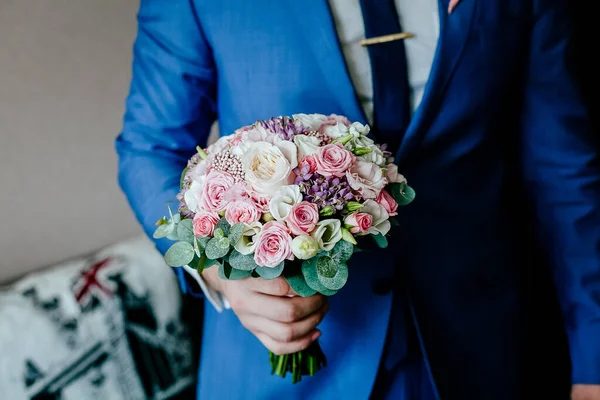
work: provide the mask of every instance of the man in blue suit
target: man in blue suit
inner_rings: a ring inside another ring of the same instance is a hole
[[[600,399],[600,173],[597,148],[588,130],[587,117],[567,67],[569,29],[564,10],[566,0],[441,1],[227,0],[142,0],[134,55],[133,78],[122,132],[117,141],[120,164],[120,183],[146,233],[151,234],[167,203],[175,198],[182,169],[198,144],[204,145],[215,119],[224,134],[260,119],[297,113],[334,113],[372,125],[377,140],[390,143],[401,169],[418,194],[417,200],[401,212],[402,229],[394,233],[389,250],[355,255],[348,285],[332,299],[285,297],[289,289],[282,280],[219,282],[208,269],[203,276],[206,283],[228,299],[234,311],[218,312],[206,301],[198,396],[204,399],[317,399],[350,398],[497,400],[528,399]],[[296,385],[269,374],[265,346],[279,353],[293,352],[305,347],[323,332],[319,340],[329,361],[326,369]],[[202,295],[182,269],[175,269],[185,291]],[[158,240],[158,249],[164,252],[170,243]]]

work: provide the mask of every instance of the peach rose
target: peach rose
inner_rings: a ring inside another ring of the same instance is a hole
[[[291,247],[292,239],[286,226],[282,223],[275,221],[271,221],[264,225],[263,229],[256,240],[256,245],[254,255],[254,260],[258,266],[265,267],[275,268],[282,262],[287,259],[292,259],[293,256]]]
[[[219,212],[225,209],[227,202],[225,198],[227,191],[235,184],[233,176],[228,173],[216,170],[212,170],[203,178],[201,182],[194,181],[189,190],[184,194],[185,201],[189,209],[193,212],[206,211]]]
[[[199,237],[208,237],[213,235],[214,228],[219,220],[218,215],[212,212],[206,211],[204,210],[197,213],[194,217],[192,222],[193,226],[193,230],[194,236]]]
[[[352,234],[358,235],[363,234],[367,234],[372,225],[373,219],[372,215],[365,213],[357,213],[359,212],[348,215],[345,219],[344,222],[349,229]]]
[[[376,199],[381,191],[387,184],[387,180],[384,176],[381,167],[373,163],[359,160],[357,160],[353,167],[346,174],[347,179],[351,188],[358,192],[364,199]]]
[[[376,200],[376,202],[383,206],[387,213],[391,216],[396,216],[397,214],[398,204],[394,199],[386,190],[382,190]]]
[[[344,176],[354,163],[356,159],[353,153],[346,149],[345,149],[343,145],[338,143],[339,144],[332,144],[320,147],[314,156],[317,168],[316,171],[323,176],[329,176],[333,175],[339,177]]]
[[[240,200],[234,201],[226,205],[225,218],[231,225],[242,222],[248,224],[259,221],[261,214],[255,205],[252,201],[248,199],[249,200]]]
[[[319,213],[317,205],[306,201],[302,201],[292,207],[285,221],[292,234],[299,236],[302,235],[308,234],[314,230],[319,220]]]

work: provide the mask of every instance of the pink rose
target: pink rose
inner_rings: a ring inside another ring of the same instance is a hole
[[[396,216],[397,214],[398,204],[394,199],[386,190],[382,190],[375,201],[384,207],[389,216]]]
[[[192,222],[193,224],[193,230],[194,236],[199,237],[208,237],[213,235],[214,228],[219,220],[219,218],[217,214],[204,210],[197,213],[194,217]]]
[[[239,200],[228,203],[226,207],[225,218],[231,225],[242,222],[248,224],[250,224],[259,221],[261,214],[252,201],[248,199],[249,200]]]
[[[342,144],[336,143],[338,144],[332,144],[320,147],[314,157],[316,164],[318,173],[324,176],[330,176],[332,175],[340,177],[344,175],[353,165],[356,159],[353,153],[344,148]]]
[[[313,173],[317,170],[317,165],[314,156],[305,156],[300,162],[298,167],[301,172],[304,173]]]
[[[263,229],[259,234],[256,240],[256,245],[254,255],[254,260],[258,266],[274,268],[285,260],[293,257],[291,248],[292,238],[287,227],[282,223],[275,221],[271,221],[264,225]]]
[[[295,204],[291,209],[285,221],[292,234],[297,235],[303,235],[308,234],[314,230],[319,220],[319,213],[317,205],[303,200],[302,202]]]
[[[350,232],[353,234],[364,234],[368,233],[372,225],[373,218],[370,214],[357,212],[347,216],[344,221],[345,225],[349,227]]]
[[[384,176],[381,168],[377,164],[360,160],[357,160],[353,167],[346,174],[347,179],[351,188],[358,192],[364,199],[376,199],[381,191],[387,184],[387,180]]]
[[[223,210],[227,204],[226,193],[235,183],[233,176],[226,172],[212,170],[206,177],[202,190],[199,193],[198,204],[200,209],[211,210],[209,211],[219,212]]]
[[[386,166],[386,177],[389,183],[405,183],[407,182],[404,176],[398,173],[398,169],[397,165],[391,163]]]

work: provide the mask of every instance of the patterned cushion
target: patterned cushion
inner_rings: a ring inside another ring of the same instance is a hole
[[[0,293],[0,399],[57,399],[68,400],[105,399],[116,400],[193,398],[195,383],[196,346],[191,340],[194,334],[182,321],[182,300],[175,277],[149,241],[142,237],[113,246],[88,257],[67,262],[50,270],[28,276]]]

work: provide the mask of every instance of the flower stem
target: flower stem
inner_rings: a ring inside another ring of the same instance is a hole
[[[300,382],[303,376],[313,376],[321,369],[326,366],[326,358],[318,342],[315,342],[305,350],[296,353],[285,355],[276,355],[272,353],[268,354],[271,367],[271,373],[278,376],[285,378],[289,371],[292,376],[292,383],[296,383]]]

